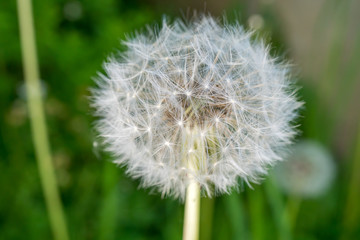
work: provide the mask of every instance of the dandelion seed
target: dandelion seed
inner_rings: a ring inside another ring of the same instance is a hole
[[[97,129],[108,151],[114,155],[115,163],[126,165],[128,174],[141,179],[143,187],[154,187],[164,195],[169,195],[183,200],[191,179],[200,185],[206,195],[229,193],[232,187],[236,187],[239,178],[249,182],[255,182],[266,172],[268,167],[281,159],[281,149],[290,144],[296,132],[291,123],[297,117],[297,109],[302,105],[297,100],[290,82],[289,67],[270,56],[268,47],[260,42],[252,41],[252,35],[244,30],[239,24],[231,25],[226,23],[222,26],[211,17],[203,17],[199,20],[188,24],[178,20],[169,25],[166,20],[159,31],[151,30],[145,34],[140,33],[124,42],[128,49],[118,56],[109,59],[104,65],[106,74],[99,77],[97,82],[98,88],[93,91],[92,103],[98,116]],[[129,126],[137,126],[137,132],[129,135]]]

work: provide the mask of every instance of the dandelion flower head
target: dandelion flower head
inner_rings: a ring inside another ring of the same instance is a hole
[[[139,33],[124,42],[128,50],[111,57],[104,65],[105,74],[100,76],[97,81],[98,87],[94,89],[92,103],[98,116],[97,129],[108,151],[113,154],[115,163],[126,166],[128,175],[141,179],[142,186],[156,189],[163,194],[183,199],[190,179],[195,179],[200,185],[203,193],[207,195],[226,193],[238,185],[239,179],[249,182],[255,182],[267,172],[267,167],[281,159],[281,149],[289,144],[296,132],[292,125],[301,104],[297,100],[289,79],[289,67],[270,56],[268,47],[261,42],[252,40],[252,34],[246,31],[238,24],[230,25],[226,23],[222,24],[210,17],[205,16],[198,20],[188,23],[178,20],[170,24],[165,20],[158,30],[149,28],[148,33]]]
[[[330,187],[335,177],[336,167],[333,158],[326,148],[317,142],[309,140],[305,140],[294,145],[291,149],[291,153],[287,156],[285,161],[277,165],[274,169],[275,177],[276,181],[284,193],[303,198],[312,198],[320,196],[326,192]]]

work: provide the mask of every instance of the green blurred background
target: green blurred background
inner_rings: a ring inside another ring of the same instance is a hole
[[[163,199],[157,194],[138,188],[139,182],[129,179],[122,170],[112,164],[108,155],[101,151],[95,139],[96,134],[92,128],[93,117],[88,100],[89,88],[94,86],[93,80],[107,56],[113,52],[121,49],[120,40],[149,24],[160,24],[163,14],[173,17],[192,17],[194,10],[220,16],[225,12],[230,22],[237,18],[247,29],[257,29],[259,35],[271,44],[273,53],[292,59],[300,88],[299,96],[306,104],[299,121],[301,133],[298,139],[312,139],[324,145],[333,156],[337,169],[337,173],[330,189],[319,197],[308,199],[294,199],[282,193],[270,178],[261,185],[254,185],[254,191],[245,185],[240,187],[240,193],[218,197],[214,200],[204,199],[202,206],[201,239],[360,239],[360,26],[360,1],[354,0],[238,0],[180,1],[148,0],[144,1],[106,0],[55,0],[51,1],[33,0],[33,6],[37,46],[50,142],[58,183],[71,239],[182,239],[183,204],[171,199]],[[0,6],[0,239],[53,239],[35,158],[28,115],[22,65],[16,1],[1,0]],[[284,234],[283,228],[289,229],[289,222],[282,217],[296,208],[296,218],[289,233]]]

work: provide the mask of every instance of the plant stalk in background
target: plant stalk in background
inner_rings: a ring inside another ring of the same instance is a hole
[[[359,169],[360,171],[360,124],[358,127],[357,137],[355,145],[355,152],[348,172],[350,172],[350,177],[348,185],[343,220],[343,235],[341,239],[345,240],[349,238],[356,227],[359,222],[359,213],[360,215],[359,201],[360,189],[359,191],[360,174]]]
[[[47,131],[45,120],[39,77],[39,73],[36,50],[34,28],[31,1],[29,0],[18,0],[17,2],[20,34],[24,71],[26,86],[27,99],[31,125],[32,134],[39,171],[42,186],[45,197],[46,204],[52,230],[55,239],[60,240],[69,240],[66,223],[58,190],[56,180],[54,168],[52,163]]]

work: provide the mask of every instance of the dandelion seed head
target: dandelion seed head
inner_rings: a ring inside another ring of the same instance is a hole
[[[97,128],[107,150],[113,154],[116,163],[126,165],[128,174],[136,178],[140,178],[144,187],[156,187],[163,195],[169,195],[183,200],[190,177],[198,181],[206,195],[229,193],[233,187],[237,186],[239,178],[249,182],[256,182],[267,170],[268,166],[281,159],[281,149],[289,145],[296,132],[291,123],[297,115],[297,109],[302,105],[297,100],[289,78],[289,67],[270,56],[268,47],[260,42],[251,40],[252,34],[247,32],[238,24],[221,24],[212,18],[205,16],[198,20],[187,24],[178,19],[170,24],[165,19],[159,31],[151,30],[145,34],[140,33],[124,42],[127,47],[126,51],[109,59],[104,65],[105,75],[100,75],[97,82],[98,88],[93,90],[92,104],[98,117]]]
[[[307,140],[295,144],[291,149],[290,154],[286,157],[286,161],[280,163],[274,168],[275,178],[277,183],[284,193],[303,198],[312,198],[320,196],[328,190],[334,180],[336,168],[332,157],[326,148],[319,143],[314,141]]]

